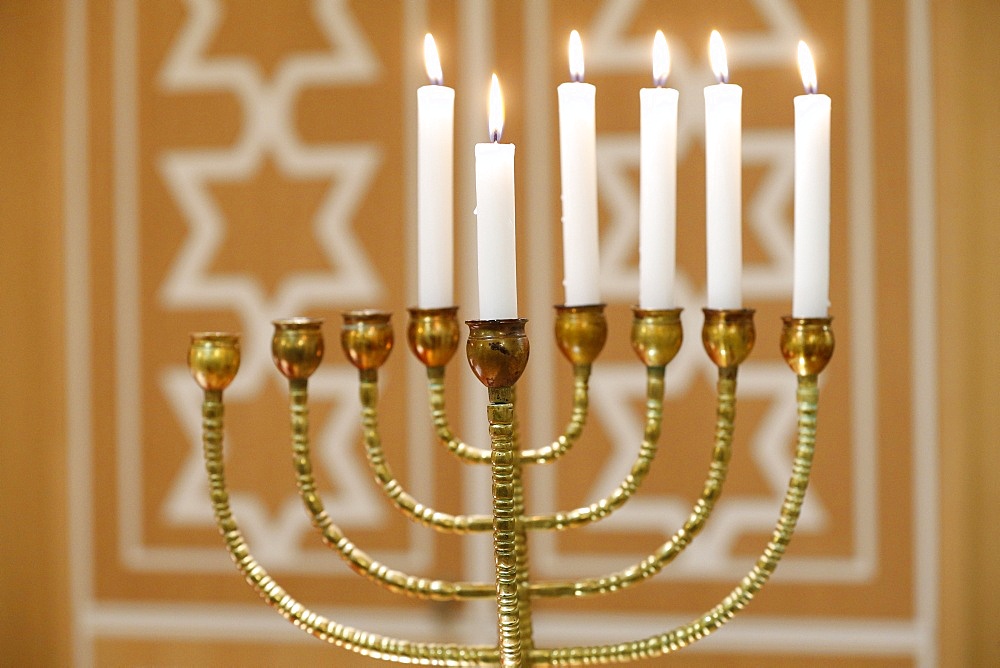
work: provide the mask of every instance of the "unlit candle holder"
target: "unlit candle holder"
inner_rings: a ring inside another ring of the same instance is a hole
[[[497,601],[497,644],[491,645],[416,642],[373,634],[345,626],[309,610],[289,595],[251,555],[230,508],[223,466],[223,391],[235,378],[240,362],[239,337],[233,333],[193,333],[188,356],[189,369],[204,392],[202,429],[205,459],[216,520],[231,556],[251,586],[289,621],[316,637],[369,657],[421,665],[498,665],[502,666],[569,665],[635,661],[676,651],[714,632],[745,607],[769,579],[791,539],[808,484],[816,434],[818,376],[833,355],[834,341],[829,318],[784,318],[780,344],[782,355],[797,377],[798,432],[791,477],[772,537],[751,570],[720,603],[688,623],[656,635],[628,642],[576,647],[536,647],[533,637],[532,601],[539,598],[588,596],[616,591],[649,579],[680,554],[702,529],[721,494],[731,456],[737,371],[756,343],[752,310],[704,310],[703,345],[718,370],[715,444],[707,478],[685,524],[649,556],[617,572],[574,581],[536,581],[528,571],[531,532],[564,530],[602,520],[626,503],[640,487],[654,458],[661,427],[665,369],[683,343],[680,310],[634,310],[630,343],[647,370],[647,400],[643,441],[631,470],[610,495],[583,508],[543,515],[525,514],[522,467],[554,462],[569,450],[581,434],[588,411],[588,384],[592,365],[605,343],[607,327],[602,305],[556,307],[555,332],[558,347],[573,366],[574,390],[571,418],[561,437],[538,449],[521,449],[514,426],[514,387],[528,362],[529,348],[524,319],[468,321],[467,357],[474,374],[488,389],[489,451],[458,441],[449,426],[444,401],[444,370],[460,343],[456,308],[411,309],[407,337],[411,351],[426,367],[433,423],[438,440],[464,463],[491,465],[493,515],[452,515],[420,503],[399,484],[384,457],[377,422],[378,370],[392,350],[394,337],[388,312],[364,311],[346,312],[341,333],[342,348],[359,373],[363,442],[376,481],[393,504],[411,520],[445,533],[492,532],[496,573],[494,582],[451,582],[404,573],[382,564],[355,546],[327,514],[315,485],[308,435],[307,385],[325,353],[320,320],[301,318],[276,321],[271,357],[289,383],[293,459],[300,496],[322,540],[355,571],[391,591],[417,598],[450,601],[488,598]]]

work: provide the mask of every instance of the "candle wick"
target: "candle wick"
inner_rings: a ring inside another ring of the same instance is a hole
[[[492,130],[490,136],[491,142],[495,144],[499,143],[500,135],[499,131],[497,130]]]
[[[581,83],[584,81],[582,73],[578,72],[571,72],[571,82],[577,83]]]
[[[721,73],[717,75],[717,79],[718,83],[723,84],[729,84],[729,78],[728,73]]]
[[[433,77],[434,78],[430,78],[430,84],[433,85],[438,86],[442,86],[443,84],[443,78]]]

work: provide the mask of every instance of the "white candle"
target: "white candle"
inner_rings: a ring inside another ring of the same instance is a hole
[[[498,79],[494,73],[491,84],[489,110],[490,143],[480,143],[475,146],[479,301],[479,319],[484,320],[512,319],[517,317],[514,169],[514,144],[499,144],[504,118],[503,104]]]
[[[799,41],[799,63],[806,94],[794,97],[795,121],[794,254],[794,280],[792,313],[794,317],[827,317],[829,300],[830,172],[830,134],[831,100],[829,96],[817,93],[817,77],[812,57],[805,43]]]
[[[426,34],[424,47],[426,67],[431,84],[418,89],[417,167],[418,271],[418,306],[423,309],[454,306],[453,285],[453,162],[454,89],[442,85],[443,77],[440,62],[432,35]]]
[[[653,46],[653,75],[655,88],[645,88],[640,91],[640,238],[639,252],[640,268],[639,306],[644,309],[666,309],[675,307],[674,287],[676,256],[676,162],[678,90],[663,87],[669,73],[670,63],[668,47],[662,32],[657,30]]]
[[[742,266],[741,213],[741,87],[728,83],[728,69],[724,44],[718,32],[713,30],[710,47],[712,65],[719,83],[705,88],[706,195],[707,283],[707,307],[715,309],[737,309],[742,307],[741,280]]]
[[[600,303],[597,201],[595,108],[595,86],[583,82],[583,55],[579,35],[574,29],[570,39],[570,59],[571,81],[558,86],[561,173],[565,306],[575,306]]]

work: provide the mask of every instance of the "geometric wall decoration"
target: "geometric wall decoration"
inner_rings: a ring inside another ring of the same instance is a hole
[[[933,137],[921,126],[929,103],[916,93],[929,85],[927,3],[920,0],[744,0],[732,3],[556,0],[403,2],[181,0],[87,0],[68,10],[67,133],[69,325],[82,333],[68,360],[68,377],[83,399],[70,413],[72,541],[86,553],[72,572],[79,665],[128,663],[143,656],[191,665],[213,661],[366,664],[365,660],[309,639],[260,603],[228,559],[211,514],[199,435],[201,397],[184,364],[188,332],[213,329],[243,332],[241,376],[227,392],[227,462],[235,509],[254,554],[296,598],[345,624],[407,638],[493,641],[493,603],[445,605],[400,600],[353,576],[319,541],[295,496],[283,383],[269,359],[270,320],[293,315],[324,317],[331,342],[342,310],[371,306],[393,311],[398,333],[415,298],[416,88],[423,83],[422,36],[434,32],[447,83],[456,89],[456,294],[462,319],[476,314],[473,144],[487,138],[486,93],[490,71],[501,75],[508,107],[504,136],[517,146],[518,301],[535,349],[523,380],[525,441],[547,443],[569,415],[571,375],[551,342],[552,305],[562,300],[556,85],[568,78],[564,47],[571,28],[580,30],[597,103],[602,298],[609,303],[610,344],[594,367],[588,432],[567,457],[528,478],[529,512],[576,507],[606,494],[631,464],[640,439],[645,377],[628,344],[629,309],[638,295],[638,88],[650,85],[649,43],[661,27],[672,45],[671,85],[680,91],[678,159],[678,289],[688,341],[667,371],[662,454],[641,493],[611,519],[578,533],[533,536],[532,574],[540,579],[603,572],[644,556],[683,522],[710,460],[714,371],[697,342],[705,293],[703,87],[714,81],[707,59],[708,33],[718,27],[727,41],[732,81],[743,86],[744,302],[757,310],[758,349],[741,369],[735,451],[726,494],[694,544],[652,583],[597,600],[540,602],[535,623],[539,644],[583,641],[598,633],[609,642],[661,630],[713,605],[748,568],[770,534],[788,480],[795,424],[794,382],[773,342],[791,301],[793,96],[800,93],[794,45],[804,37],[816,53],[820,88],[833,99],[831,313],[836,318],[837,356],[825,374],[814,479],[796,537],[769,587],[724,631],[676,658],[682,666],[737,661],[760,664],[935,665],[936,473],[934,366],[915,363],[933,357],[934,292],[922,270],[934,252],[928,167]],[[356,374],[333,347],[310,385],[317,473],[327,510],[361,547],[394,568],[458,579],[492,578],[490,538],[439,536],[394,514],[371,481],[360,444]],[[488,471],[466,471],[433,443],[421,369],[400,347],[380,377],[387,455],[412,495],[450,512],[488,512]],[[460,360],[449,367],[449,404],[466,441],[486,441],[485,393]],[[886,121],[879,112],[888,105],[906,106],[909,126]]]

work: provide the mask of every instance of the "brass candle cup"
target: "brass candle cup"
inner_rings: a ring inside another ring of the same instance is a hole
[[[388,358],[394,343],[394,335],[390,321],[391,313],[371,310],[349,311],[343,314],[343,324],[341,332],[341,345],[347,357],[356,368],[362,371],[378,369]]]
[[[554,327],[557,345],[564,356],[574,365],[588,365],[593,363],[605,345],[608,330],[603,304],[574,306],[555,305],[556,315]]]
[[[702,333],[703,345],[710,358],[720,369],[735,368],[747,358],[752,350],[755,342],[754,309],[703,309],[705,318]]]
[[[418,360],[428,367],[443,367],[449,362],[458,348],[459,338],[459,326],[457,318],[458,307],[448,307],[431,309],[410,308],[408,313],[410,317],[407,330],[407,339],[409,347]]]
[[[300,317],[272,321],[274,331],[271,343],[272,360],[280,372],[289,380],[303,380],[308,378],[318,367],[322,360],[325,348],[321,327],[324,320]]]
[[[222,391],[230,384],[237,374],[240,364],[240,354],[239,335],[225,332],[200,332],[191,334],[187,360],[189,369],[197,384],[205,391]]]
[[[783,326],[780,338],[781,353],[789,367],[799,376],[817,375],[825,368],[832,356],[835,346],[835,341],[831,325],[832,318],[798,318],[787,316],[782,318]]]
[[[666,366],[676,356],[683,342],[683,331],[680,316],[682,309],[644,309],[634,306],[631,334],[630,338],[632,347],[641,361],[648,367],[657,367]]]
[[[466,322],[470,330],[466,348],[469,364],[477,378],[488,388],[512,387],[520,377],[526,366],[529,355],[529,344],[525,329],[526,319],[501,319],[499,320],[471,320]]]

